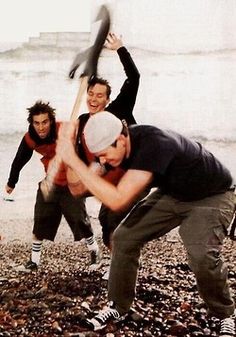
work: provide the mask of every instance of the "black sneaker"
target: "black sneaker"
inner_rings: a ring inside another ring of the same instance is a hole
[[[120,314],[114,307],[110,306],[109,306],[99,312],[94,318],[90,319],[86,319],[86,320],[85,324],[87,328],[95,331],[100,330],[106,327],[108,323],[112,321],[115,323],[117,322],[125,319],[125,316],[121,316]]]
[[[38,265],[34,262],[30,260],[24,265],[19,265],[15,267],[15,271],[16,270],[20,272],[30,273],[32,271],[36,271],[38,269]]]
[[[225,319],[221,320],[220,325],[220,330],[219,337],[235,337],[236,335],[235,318],[235,312],[233,315]]]
[[[34,262],[30,260],[25,264],[25,268],[29,270],[33,271],[38,269],[38,265]]]
[[[102,260],[100,250],[92,250],[90,254],[90,264],[89,269],[90,271],[94,271],[100,268],[102,264]]]

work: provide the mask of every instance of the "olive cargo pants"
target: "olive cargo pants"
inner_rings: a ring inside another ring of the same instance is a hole
[[[225,318],[231,315],[234,310],[234,302],[231,296],[228,284],[227,275],[227,269],[220,255],[224,239],[227,234],[227,230],[232,219],[236,203],[236,195],[231,191],[205,198],[197,201],[187,202],[182,202],[166,195],[159,194],[158,191],[154,191],[134,208],[124,222],[120,224],[113,234],[113,246],[111,266],[108,287],[108,296],[109,300],[114,302],[118,311],[122,314],[128,311],[132,303],[135,296],[135,287],[139,263],[140,251],[144,244],[151,240],[162,236],[179,225],[179,231],[188,255],[189,264],[196,277],[199,292],[212,314],[220,318]]]

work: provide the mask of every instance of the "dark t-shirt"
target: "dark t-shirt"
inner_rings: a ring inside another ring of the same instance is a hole
[[[215,194],[224,192],[232,185],[232,178],[229,170],[220,163],[212,154],[202,147],[199,143],[192,141],[177,133],[172,131],[164,131],[152,126],[138,125],[129,126],[131,143],[131,153],[129,158],[122,163],[122,168],[126,169],[134,169],[148,171],[154,174],[153,186],[159,187],[162,193],[183,201],[188,201],[197,200]]]

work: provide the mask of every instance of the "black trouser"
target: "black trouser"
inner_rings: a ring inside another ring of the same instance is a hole
[[[79,241],[83,238],[88,238],[94,235],[93,233],[89,219],[87,215],[85,204],[85,198],[77,197],[72,196],[67,186],[60,186],[56,185],[53,190],[50,199],[47,201],[45,201],[41,191],[40,187],[38,188],[35,206],[34,217],[34,223],[33,234],[40,240],[46,239],[49,240],[54,241],[62,216],[63,214],[71,229],[75,241]]]

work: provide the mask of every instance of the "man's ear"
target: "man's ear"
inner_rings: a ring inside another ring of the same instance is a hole
[[[117,141],[121,141],[121,142],[124,146],[126,143],[126,139],[125,135],[122,134],[121,133],[117,139]]]

